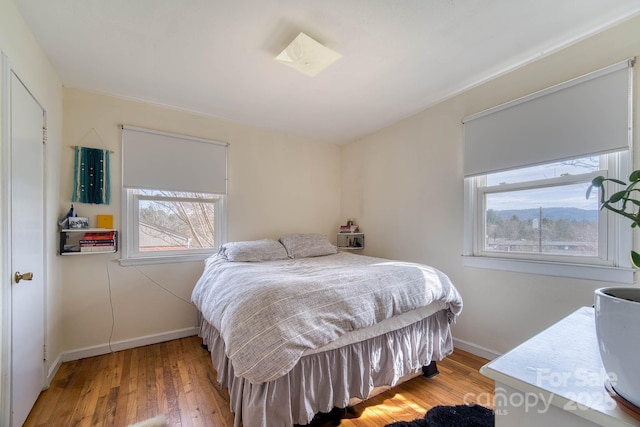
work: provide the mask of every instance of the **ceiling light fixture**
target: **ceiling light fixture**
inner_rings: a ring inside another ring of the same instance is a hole
[[[304,33],[301,32],[275,59],[280,62],[296,69],[311,77],[315,76],[342,56],[342,55],[324,46]]]

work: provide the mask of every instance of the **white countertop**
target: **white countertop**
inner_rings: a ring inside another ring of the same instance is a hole
[[[616,404],[604,387],[606,376],[598,350],[594,319],[594,309],[590,307],[583,307],[512,350],[482,367],[479,372],[496,381],[496,410],[500,399],[507,396],[498,396],[500,383],[522,392],[523,405],[527,399],[545,401],[556,407],[600,425],[609,426],[640,426],[640,421],[635,419]]]

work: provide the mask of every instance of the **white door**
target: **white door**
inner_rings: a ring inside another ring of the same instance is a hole
[[[12,426],[17,427],[23,424],[44,385],[44,223],[44,155],[43,138],[44,110],[13,72],[11,72],[10,97],[11,190],[11,264],[12,268],[11,307],[11,410]],[[25,278],[20,279],[19,273]]]

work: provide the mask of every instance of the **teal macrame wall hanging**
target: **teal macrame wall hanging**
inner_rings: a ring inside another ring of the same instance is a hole
[[[110,204],[110,150],[74,146],[74,184],[72,198],[71,202],[76,202],[94,204]]]

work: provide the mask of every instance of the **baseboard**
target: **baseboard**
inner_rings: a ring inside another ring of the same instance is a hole
[[[62,354],[56,358],[54,362],[50,365],[46,380],[45,389],[48,389],[55,376],[59,369],[62,363]]]
[[[454,347],[468,352],[480,357],[490,360],[492,360],[502,355],[501,354],[492,350],[483,347],[466,341],[454,338],[453,341],[454,343]]]
[[[90,347],[67,351],[62,354],[62,362],[70,361],[107,354],[114,352],[158,343],[186,337],[196,335],[200,332],[198,327],[191,327],[189,328],[135,338],[126,340],[118,341]]]

